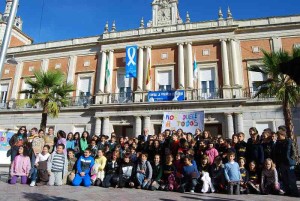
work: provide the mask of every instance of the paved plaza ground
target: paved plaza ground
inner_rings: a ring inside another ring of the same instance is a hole
[[[299,200],[300,198],[295,198],[284,196],[262,195],[248,195],[230,196],[223,194],[218,194],[182,193],[169,192],[155,191],[156,192],[134,189],[119,189],[111,188],[107,189],[100,187],[92,187],[88,188],[67,186],[55,187],[44,186],[40,187],[29,187],[29,185],[20,185],[22,184],[11,185],[6,183],[7,177],[7,171],[0,171],[0,201],[49,201],[59,200],[60,201],[131,201],[150,201],[154,200],[161,201],[197,201],[195,200],[204,201],[221,201],[230,200],[234,201],[253,200],[271,201],[278,200],[286,201],[293,200]]]

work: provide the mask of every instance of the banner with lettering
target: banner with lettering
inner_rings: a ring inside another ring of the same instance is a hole
[[[194,134],[196,129],[199,128],[203,131],[204,129],[204,111],[196,111],[192,112],[188,111],[189,112],[164,112],[162,127],[162,133],[165,129],[176,130],[180,128],[185,132],[189,132]]]
[[[127,46],[126,49],[126,68],[125,66],[126,74],[126,78],[136,78],[137,76],[137,46],[135,45],[133,46]]]
[[[10,157],[7,157],[7,152],[10,148],[9,141],[14,134],[15,133],[11,132],[0,131],[0,165],[5,165],[10,164]]]
[[[148,101],[151,102],[168,101],[184,101],[185,97],[185,95],[184,90],[179,90],[175,91],[149,91],[148,94]]]

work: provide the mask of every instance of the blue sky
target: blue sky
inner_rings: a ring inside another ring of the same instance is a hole
[[[146,23],[151,19],[151,0],[61,0],[20,0],[20,6],[17,14],[21,16],[24,22],[23,27],[23,31],[34,39],[34,42],[37,43],[83,37],[99,35],[103,33],[105,22],[108,21],[110,28],[113,20],[116,20],[117,30],[124,30],[138,28],[141,18],[144,17]],[[219,6],[223,8],[224,17],[228,6],[230,6],[234,18],[239,19],[258,18],[262,17],[288,15],[300,14],[300,0],[253,0],[249,1],[243,0],[179,0],[179,9],[181,17],[185,20],[186,11],[190,11],[191,21],[193,22],[217,19]],[[3,13],[5,4],[5,0],[0,0],[0,6]],[[43,1],[44,1],[44,10],[42,14]]]

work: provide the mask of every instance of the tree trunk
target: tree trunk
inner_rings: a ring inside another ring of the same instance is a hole
[[[292,113],[290,103],[289,105],[288,101],[284,101],[283,106],[283,111],[285,122],[285,123],[287,130],[287,134],[288,138],[292,139],[293,141],[293,145],[295,148],[296,153],[295,154],[295,159],[297,164],[299,164],[300,162],[299,149],[297,141],[297,138],[294,133],[294,127],[292,117]]]
[[[47,107],[48,109],[48,104],[49,100],[46,100],[43,105],[42,117],[41,121],[40,128],[41,129],[46,133],[47,118],[48,116],[48,111]]]
[[[292,113],[290,103],[289,105],[288,100],[285,100],[283,104],[283,112],[285,123],[287,130],[287,134],[288,138],[291,138],[292,140],[296,140],[295,136],[294,135],[294,127],[292,119]]]

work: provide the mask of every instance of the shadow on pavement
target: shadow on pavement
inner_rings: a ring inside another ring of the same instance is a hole
[[[205,196],[201,194],[200,194],[198,195],[196,196],[198,197],[186,196],[180,196],[184,199],[195,200],[201,201],[202,200],[206,201],[204,200],[215,201],[226,201],[224,200],[228,201],[230,199],[226,198],[222,198],[211,196]],[[241,201],[239,200],[238,200],[230,198],[231,201]],[[204,197],[199,197],[199,195],[201,195]]]
[[[58,201],[56,200],[65,201],[76,201],[78,200],[71,199],[55,196],[50,196],[42,194],[36,193],[22,193],[24,194],[23,198],[30,201]]]

